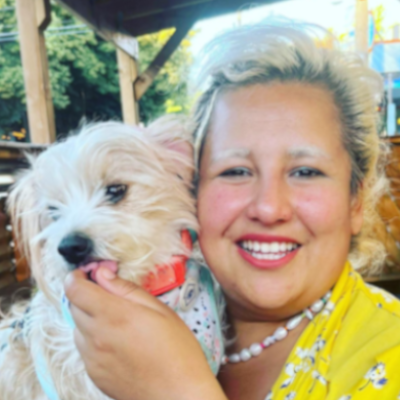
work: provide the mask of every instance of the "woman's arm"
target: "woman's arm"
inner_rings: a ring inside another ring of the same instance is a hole
[[[169,308],[139,287],[116,276],[109,270],[103,268],[95,275],[99,286],[88,280],[82,271],[76,270],[67,277],[65,284],[66,294],[71,303],[71,311],[77,327],[74,333],[76,344],[84,361],[88,374],[98,387],[109,396],[117,400],[193,400],[227,400],[221,388],[212,373],[200,346],[194,336],[179,317]]]

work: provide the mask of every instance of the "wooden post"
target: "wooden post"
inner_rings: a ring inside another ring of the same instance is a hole
[[[117,48],[117,57],[119,74],[119,78],[123,119],[126,124],[137,125],[139,122],[138,105],[136,99],[134,88],[134,83],[138,75],[137,68],[137,61],[135,59],[119,48]]]
[[[175,31],[147,68],[137,79],[134,85],[134,88],[137,102],[141,98],[153,82],[155,78],[165,63],[171,56],[189,31],[195,21],[188,18],[177,25]]]
[[[356,0],[355,23],[355,43],[356,51],[361,54],[367,64],[368,60],[368,0]]]
[[[26,93],[28,117],[31,142],[37,144],[47,144],[55,141],[55,132],[54,111],[52,103],[48,69],[47,56],[45,46],[44,32],[50,21],[50,5],[49,0],[16,0],[16,9],[17,13],[21,55]]]

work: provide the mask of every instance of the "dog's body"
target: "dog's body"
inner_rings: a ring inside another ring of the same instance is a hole
[[[90,265],[98,266],[102,262],[118,262],[118,276],[139,284],[158,265],[168,264],[174,255],[188,253],[181,240],[181,232],[186,229],[197,229],[194,201],[189,190],[193,166],[190,145],[183,137],[184,132],[180,125],[170,120],[163,120],[144,130],[113,122],[97,124],[84,128],[80,134],[52,146],[33,161],[31,169],[23,175],[10,194],[9,208],[20,242],[29,256],[32,272],[39,290],[29,303],[15,305],[10,314],[0,322],[0,400],[48,400],[49,392],[43,389],[46,385],[62,400],[100,400],[108,398],[98,390],[85,372],[84,365],[74,344],[73,331],[66,321],[62,311],[63,281],[69,269]]]

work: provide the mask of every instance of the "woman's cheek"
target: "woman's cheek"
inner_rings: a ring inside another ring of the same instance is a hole
[[[295,205],[296,213],[310,231],[316,233],[324,231],[329,231],[347,222],[349,218],[349,199],[343,191],[339,191],[334,187],[325,187],[312,190],[305,190],[304,192],[300,192],[296,197],[297,200]]]
[[[208,235],[211,231],[221,234],[227,230],[234,222],[246,206],[248,197],[247,192],[243,187],[237,186],[224,185],[216,183],[203,188],[199,193],[198,204],[198,214],[202,235],[206,230]]]

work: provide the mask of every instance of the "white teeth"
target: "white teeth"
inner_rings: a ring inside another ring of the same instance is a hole
[[[266,253],[270,252],[270,247],[268,243],[262,243],[261,246],[261,252]]]
[[[271,252],[275,253],[279,252],[280,248],[280,244],[276,242],[273,242],[271,245]]]
[[[286,257],[286,253],[275,254],[269,253],[270,254],[256,253],[251,253],[251,254],[254,258],[261,259],[276,260],[284,257],[285,255]]]
[[[289,242],[268,242],[270,243],[253,241],[248,240],[241,242],[241,247],[251,252],[255,258],[264,259],[277,259],[272,257],[282,258],[286,253],[298,247],[297,243]]]

